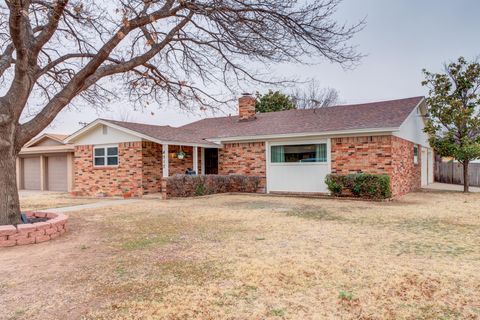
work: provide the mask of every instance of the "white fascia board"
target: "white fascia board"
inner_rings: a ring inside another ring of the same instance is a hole
[[[63,149],[44,150],[28,150],[28,149],[20,151],[19,153],[20,157],[22,155],[27,155],[44,154],[63,153],[73,153],[75,149],[71,148],[65,148]]]
[[[25,143],[24,147],[29,147],[39,142],[45,138],[47,138],[51,139],[60,143],[64,143],[63,140],[57,138],[47,133],[44,133],[31,140],[26,144]]]
[[[355,134],[367,134],[372,133],[376,134],[381,133],[391,133],[399,130],[399,127],[391,127],[389,128],[375,128],[373,129],[369,128],[365,129],[347,130],[335,131],[319,132],[299,133],[277,134],[268,135],[248,136],[243,136],[220,138],[211,138],[206,140],[216,143],[220,143],[241,141],[243,142],[248,141],[269,140],[274,139],[291,138],[312,137],[331,136],[335,136]]]
[[[221,146],[214,146],[207,144],[201,144],[191,143],[176,141],[171,141],[161,140],[138,132],[109,122],[101,119],[97,119],[85,127],[81,129],[74,133],[70,136],[65,139],[64,142],[71,143],[77,138],[90,130],[100,124],[107,126],[137,137],[142,139],[151,141],[160,144],[178,145],[187,146],[193,146],[209,148],[216,148]]]
[[[416,117],[421,116],[423,122],[425,126],[426,124],[425,117],[426,113],[420,108],[426,101],[425,97],[424,99],[423,97],[422,99],[416,106],[402,123],[398,129],[397,132],[400,132],[404,126],[412,117]],[[427,148],[431,148],[430,144],[427,141],[427,145],[419,144],[422,146]],[[420,115],[416,113],[418,109],[421,113]],[[409,141],[415,143],[417,143],[416,142],[408,140]]]
[[[407,117],[402,123],[399,128],[401,128],[411,117],[416,116],[416,111],[418,110],[423,111],[420,108],[421,105],[425,102],[425,98],[423,98],[416,106]],[[423,114],[422,112],[422,116],[425,116],[424,112]]]
[[[74,140],[87,132],[91,129],[95,127],[103,121],[99,119],[98,119],[96,120],[95,120],[84,127],[78,130],[72,134],[67,137],[63,142],[67,144],[75,142],[74,141]]]
[[[38,142],[44,138],[45,136],[46,138],[46,134],[43,134],[31,140],[23,146],[25,147],[29,147],[34,144]]]

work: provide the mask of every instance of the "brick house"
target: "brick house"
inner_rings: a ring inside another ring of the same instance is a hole
[[[65,141],[75,146],[74,161],[74,193],[84,195],[140,196],[144,194],[161,192],[162,178],[192,170],[200,174],[240,174],[262,177],[262,189],[266,192],[323,193],[328,192],[323,179],[330,173],[346,174],[356,172],[387,174],[391,177],[393,196],[400,196],[433,181],[433,152],[428,143],[428,138],[423,131],[424,126],[425,104],[423,97],[419,97],[363,104],[339,106],[312,110],[293,110],[261,114],[255,113],[255,98],[245,94],[239,100],[239,115],[204,119],[181,127],[159,126],[99,119],[68,137]]]

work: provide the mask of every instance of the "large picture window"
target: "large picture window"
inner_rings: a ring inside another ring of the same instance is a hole
[[[271,162],[274,163],[327,163],[327,148],[326,144],[303,144],[301,145],[279,145],[271,147]]]
[[[118,164],[118,147],[114,146],[109,146],[107,147],[94,147],[94,165],[98,167],[105,166],[117,166]]]

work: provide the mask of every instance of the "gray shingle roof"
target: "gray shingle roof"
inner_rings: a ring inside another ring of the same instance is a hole
[[[410,98],[353,105],[345,105],[316,109],[303,109],[257,114],[256,119],[249,121],[239,121],[238,116],[207,118],[177,128],[169,126],[161,126],[101,119],[111,123],[137,132],[159,140],[172,142],[211,145],[216,145],[204,139],[220,138],[249,137],[283,134],[322,133],[330,132],[367,129],[397,128],[403,123],[417,105],[422,101],[423,97]]]
[[[258,114],[255,120],[247,121],[239,121],[237,116],[209,118],[194,122],[178,128],[191,131],[204,138],[223,138],[302,133],[316,133],[365,129],[396,128],[402,124],[417,105],[422,101],[423,97],[414,97],[412,98],[361,104],[347,105],[316,109],[292,110]]]
[[[195,132],[188,129],[182,128],[177,128],[169,126],[161,126],[119,121],[104,119],[102,120],[145,135],[163,141],[178,142],[179,144],[183,143],[194,144],[199,144],[210,145],[214,146],[216,145],[205,140]]]

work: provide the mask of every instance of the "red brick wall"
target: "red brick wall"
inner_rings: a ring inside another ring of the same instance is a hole
[[[415,166],[413,162],[413,143],[394,136],[365,136],[361,137],[332,138],[332,173],[344,175],[351,173],[356,173],[360,172],[376,174],[386,174],[390,175],[392,186],[392,192],[393,196],[398,196],[403,195],[420,187],[421,151],[419,147],[419,162]]]
[[[392,143],[391,136],[366,136],[362,137],[332,138],[331,143],[332,173],[344,175],[351,173],[363,172],[366,173],[379,174],[390,173],[392,169]]]
[[[219,149],[219,175],[240,174],[251,176],[257,176],[261,177],[261,187],[265,189],[266,177],[266,169],[265,146],[265,142],[253,142],[249,143],[233,143],[225,144],[223,149]]]
[[[392,186],[392,193],[397,196],[405,194],[421,187],[421,164],[423,159],[421,158],[422,150],[420,145],[418,149],[418,164],[414,164],[414,145],[413,143],[397,137],[392,136],[392,144],[393,164],[392,175],[394,182]]]
[[[186,154],[184,159],[178,159],[176,155],[172,158],[171,155],[172,153],[176,153],[180,151],[180,146],[170,145],[169,148],[169,175],[180,174],[185,174],[185,172],[188,168],[193,169],[193,147],[188,147],[182,146],[181,149]]]
[[[128,142],[119,144],[119,164],[117,167],[97,168],[93,166],[93,145],[79,146],[75,146],[75,156],[74,163],[75,167],[74,182],[74,193],[78,195],[101,196],[122,196],[126,194],[133,196],[140,196],[143,194],[142,149],[142,142]]]
[[[161,192],[162,166],[162,145],[152,142],[143,141],[142,144],[142,156],[143,170],[142,174],[143,188],[143,194],[156,193]]]
[[[74,193],[79,195],[98,196],[140,196],[143,194],[156,193],[161,192],[161,183],[163,175],[162,170],[162,145],[151,142],[144,141],[140,142],[123,143],[119,144],[119,163],[118,167],[96,168],[93,165],[93,145],[75,147],[75,160]],[[193,147],[182,147],[182,150],[187,154],[186,158],[181,160],[176,157],[171,157],[171,153],[175,153],[180,150],[180,146],[169,146],[169,175],[184,174],[187,168],[193,168]],[[199,147],[198,151],[199,171],[201,167],[201,152]]]
[[[239,120],[242,121],[247,121],[252,120],[256,118],[256,98],[252,96],[248,95],[244,96],[243,96],[238,99],[239,109]]]

